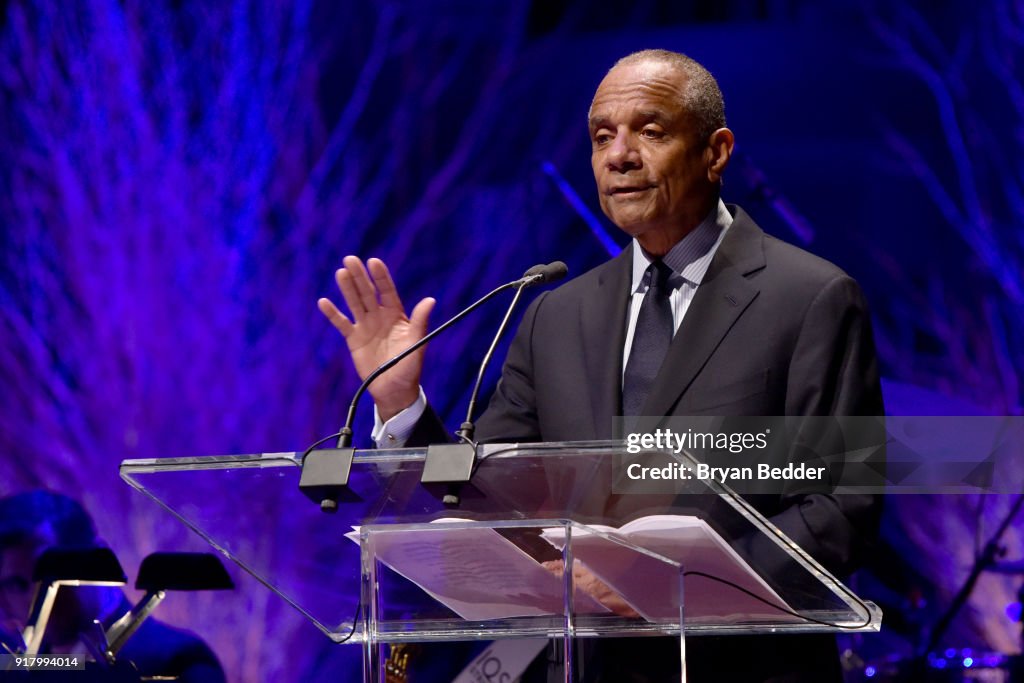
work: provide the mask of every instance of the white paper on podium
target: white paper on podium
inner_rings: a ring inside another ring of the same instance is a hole
[[[387,566],[415,584],[464,619],[473,621],[515,617],[564,614],[563,582],[513,543],[491,528],[463,528],[449,529],[440,523],[437,530],[380,530],[373,533],[376,557]],[[586,614],[607,613],[607,608],[577,590],[575,605],[577,613]],[[359,544],[359,532],[357,528],[345,536]]]
[[[791,611],[789,606],[718,533],[699,517],[678,515],[652,515],[634,520],[619,528],[595,525],[588,527],[646,549],[680,564],[685,572],[701,572],[742,587],[767,602]],[[641,615],[649,621],[673,620],[679,617],[678,568],[580,528],[573,528],[572,549],[574,558],[615,591]],[[728,585],[693,575],[684,578],[685,618],[726,623],[750,619],[769,618],[775,621],[803,621],[798,617],[775,608]],[[543,530],[542,536],[559,550],[565,545],[565,530],[561,526]]]

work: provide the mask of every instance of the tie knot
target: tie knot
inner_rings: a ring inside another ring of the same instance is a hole
[[[672,269],[661,260],[658,260],[651,263],[645,271],[644,281],[648,288],[652,288],[664,292],[670,291],[669,281],[673,273]]]

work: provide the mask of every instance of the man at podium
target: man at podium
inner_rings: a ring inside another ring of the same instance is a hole
[[[866,305],[857,283],[833,264],[765,234],[743,210],[720,199],[721,182],[733,151],[734,135],[726,126],[722,94],[713,76],[696,61],[675,52],[647,50],[621,58],[598,85],[589,114],[592,165],[603,212],[633,240],[619,256],[539,297],[529,307],[510,348],[496,392],[476,428],[479,440],[518,442],[611,439],[615,416],[883,415],[876,355]],[[421,300],[407,316],[384,262],[347,256],[336,277],[351,318],[325,298],[317,305],[344,337],[357,370],[362,377],[424,335],[434,299]],[[687,670],[692,681],[841,681],[835,642],[829,635],[698,638],[687,646]],[[771,521],[831,571],[848,572],[877,525],[879,501],[873,496],[815,494],[777,498],[757,505]],[[378,416],[374,437],[381,446],[421,445],[449,438],[419,386],[423,355],[419,352],[370,384]],[[678,643],[672,639],[602,640],[595,653],[599,681],[678,681]]]

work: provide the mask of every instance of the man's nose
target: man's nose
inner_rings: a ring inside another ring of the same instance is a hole
[[[641,167],[641,162],[639,152],[632,137],[625,131],[620,131],[615,137],[608,150],[606,161],[609,169],[621,172]]]

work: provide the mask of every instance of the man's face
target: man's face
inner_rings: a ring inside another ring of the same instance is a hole
[[[36,556],[36,545],[30,542],[24,542],[0,549],[0,629],[12,633],[20,631],[29,615],[34,588],[32,581],[32,572]]]
[[[592,165],[603,211],[621,229],[645,243],[661,234],[677,239],[696,226],[707,214],[717,193],[717,183],[710,180],[708,170],[710,151],[706,140],[700,140],[683,105],[686,77],[673,66],[657,61],[645,61],[614,68],[599,85],[592,104],[589,124],[592,147]]]

